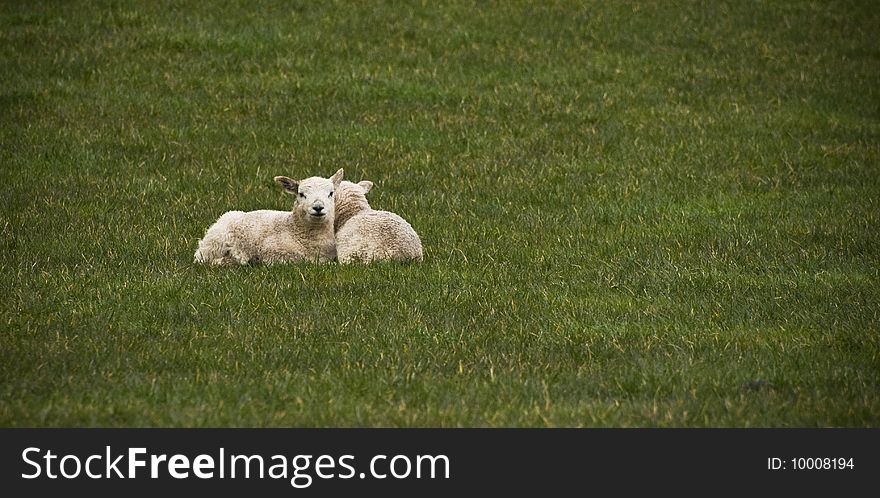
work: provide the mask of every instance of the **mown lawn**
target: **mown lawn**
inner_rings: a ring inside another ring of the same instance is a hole
[[[0,393],[0,426],[879,426],[880,417],[880,12],[875,2],[730,1],[692,2],[239,2],[5,2],[0,5]],[[427,254],[423,265],[312,265],[210,269],[191,264],[197,239],[224,210],[291,207],[272,176],[329,176],[341,166],[350,180],[373,180],[372,205],[404,215],[421,235]]]

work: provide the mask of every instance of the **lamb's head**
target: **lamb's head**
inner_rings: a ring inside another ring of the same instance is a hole
[[[310,223],[333,223],[335,211],[335,203],[334,194],[343,177],[343,169],[339,169],[331,178],[313,177],[297,181],[284,176],[278,176],[273,179],[288,193],[295,196],[295,203],[292,211],[301,215]]]
[[[367,180],[358,183],[354,183],[347,181],[342,181],[339,186],[335,195],[336,209],[334,225],[337,231],[353,216],[365,210],[369,210],[370,207],[365,195],[372,189],[373,183]]]

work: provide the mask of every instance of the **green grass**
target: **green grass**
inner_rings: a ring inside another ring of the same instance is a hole
[[[731,1],[727,2],[318,2],[69,2],[4,2],[0,7],[0,290],[0,426],[880,426],[880,45],[880,12],[874,2]],[[309,265],[209,269],[191,264],[198,237],[225,209],[290,208],[272,176],[329,175],[341,166],[350,180],[373,180],[372,206],[400,213],[418,230],[427,251],[423,265]]]

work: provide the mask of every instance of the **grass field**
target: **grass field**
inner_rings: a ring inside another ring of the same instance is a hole
[[[880,418],[880,11],[874,2],[735,1],[723,2],[93,2],[3,2],[0,6],[0,136],[2,311],[0,315],[0,426],[879,426]],[[291,202],[272,181],[273,175],[328,176],[342,166],[349,180],[373,180],[372,206],[400,213],[418,230],[427,251],[423,265],[300,265],[214,269],[192,265],[197,239],[227,209],[289,209]]]

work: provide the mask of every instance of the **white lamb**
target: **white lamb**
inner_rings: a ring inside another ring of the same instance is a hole
[[[326,262],[335,259],[334,221],[335,207],[334,192],[342,180],[344,170],[340,169],[330,178],[312,177],[298,182],[282,175],[273,178],[287,193],[296,196],[292,211],[259,210],[250,212],[230,211],[222,215],[206,232],[195,253],[195,262],[214,265],[262,263],[269,264],[285,262],[315,261]]]
[[[357,184],[343,180],[337,189],[336,204],[336,242],[337,258],[340,263],[369,262],[386,260],[401,261],[423,261],[423,251],[420,238],[408,222],[393,212],[372,210],[365,196],[374,185],[369,181],[362,181]]]

